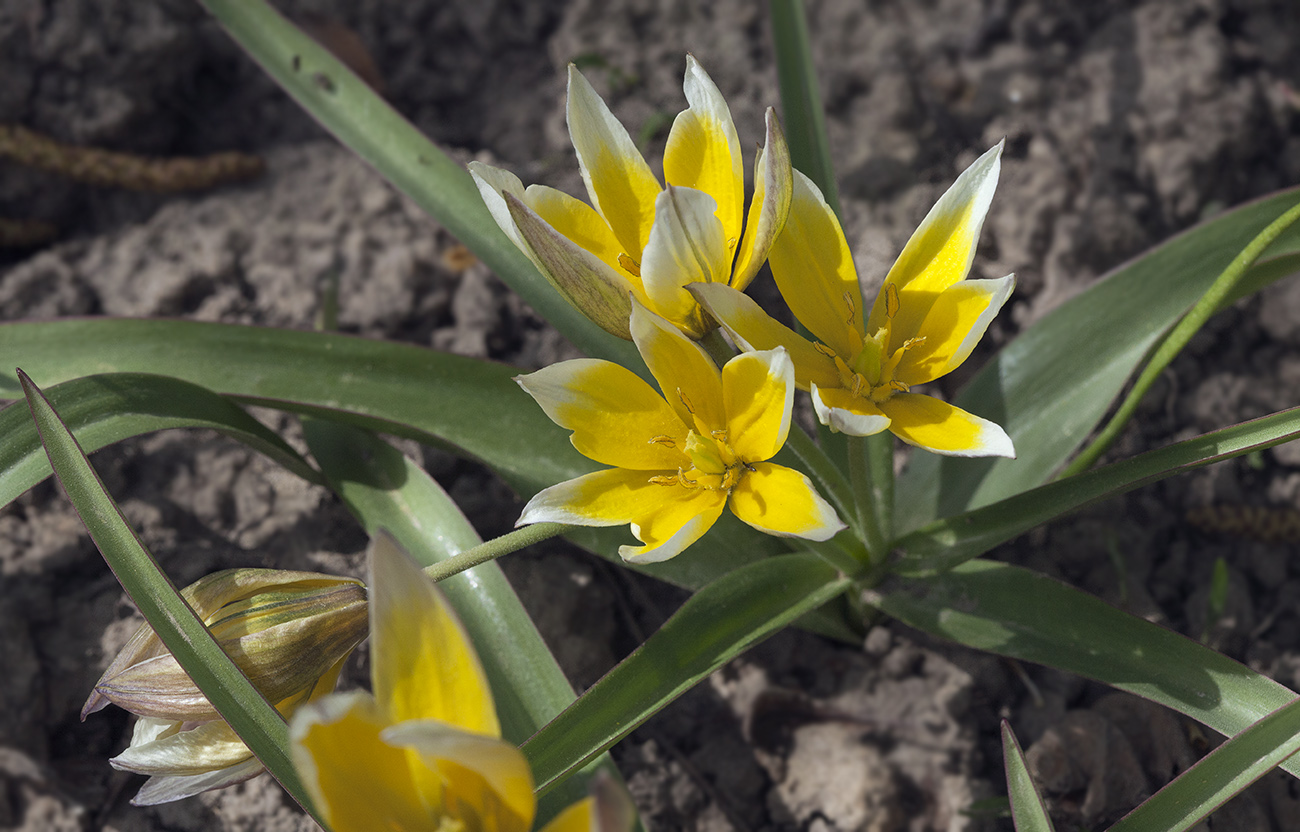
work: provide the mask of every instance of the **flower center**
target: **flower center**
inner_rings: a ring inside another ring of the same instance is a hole
[[[691,468],[679,468],[677,475],[657,476],[651,478],[650,482],[661,485],[679,485],[689,488],[703,488],[708,490],[730,492],[741,480],[746,472],[754,469],[739,457],[730,445],[727,430],[711,431],[709,436],[704,436],[693,430],[688,433],[685,451],[691,462]]]
[[[820,343],[816,344],[817,350],[834,359],[842,387],[856,397],[865,398],[877,404],[885,402],[899,392],[908,392],[910,386],[894,378],[898,366],[907,350],[923,342],[925,337],[908,339],[890,354],[886,352],[891,339],[892,322],[899,309],[898,289],[892,282],[885,287],[885,324],[872,335],[865,337],[862,349],[849,363],[828,347]]]

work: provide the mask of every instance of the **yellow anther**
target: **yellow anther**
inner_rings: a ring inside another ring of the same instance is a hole
[[[669,435],[658,435],[648,440],[648,444],[658,444],[670,448],[676,448],[675,441]]]
[[[713,430],[709,433],[713,439],[719,442],[725,443],[729,441],[728,432],[727,430]]]
[[[683,405],[692,416],[695,416],[695,411],[691,402],[689,399],[681,389],[682,388],[677,388],[677,392],[679,399]]]
[[[734,237],[730,237],[726,242],[726,247],[729,252],[735,249],[738,242],[738,238]]]
[[[835,358],[836,354],[834,350],[828,346],[820,342],[814,342],[814,348],[820,353],[828,357]]]
[[[641,276],[641,271],[639,263],[634,260],[626,253],[620,253],[617,258],[619,265],[632,275],[639,277]]]
[[[852,383],[851,394],[856,397],[860,395],[864,386],[867,386],[865,380],[862,375],[854,373]]]
[[[920,336],[908,339],[900,346],[900,350],[906,350],[918,345],[926,341],[927,336]]]
[[[663,486],[669,486],[676,485],[680,482],[678,476],[666,475],[660,475],[649,478],[650,483]]]
[[[843,300],[848,309],[848,316],[845,324],[852,325],[857,314],[857,308],[852,294],[849,290],[845,290],[842,295]]]
[[[885,288],[885,312],[887,318],[891,319],[898,313],[900,306],[897,284],[893,283],[888,283]]]
[[[687,476],[684,470],[680,469],[675,479],[682,485],[691,488],[698,487],[698,480],[692,479]]]

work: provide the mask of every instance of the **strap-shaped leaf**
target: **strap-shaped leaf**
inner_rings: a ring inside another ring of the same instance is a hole
[[[20,376],[27,402],[55,472],[97,547],[135,604],[192,679],[255,755],[303,807],[311,805],[289,758],[287,728],[284,721],[217,644],[156,563],[107,492],[80,446],[37,387],[26,376]]]
[[[1286,442],[1300,436],[1300,408],[1295,408],[1213,432],[1019,494],[986,507],[934,522],[901,539],[896,545],[901,557],[896,566],[900,574],[918,575],[955,566],[1056,517],[1181,472]]]
[[[306,480],[320,483],[320,475],[278,436],[233,403],[204,388],[177,379],[145,374],[105,374],[68,381],[46,389],[45,394],[87,454],[123,439],[167,428],[208,428],[218,430],[263,453]],[[0,411],[0,499],[0,505],[5,505],[50,475],[51,469],[28,409],[18,402]]]
[[[331,334],[183,321],[118,319],[76,319],[52,322],[0,324],[0,353],[46,385],[97,372],[146,372],[178,377],[245,402],[310,414],[443,447],[487,464],[525,495],[599,467],[576,452],[567,437],[511,379],[517,370],[498,363],[461,357],[409,345]],[[732,568],[788,549],[781,540],[760,534],[738,521],[726,521],[690,551],[690,555],[643,568],[648,574],[689,587],[699,587]],[[582,530],[574,539],[596,551],[615,558],[618,545],[632,540],[625,528]],[[17,395],[17,379],[0,368],[0,396]]]
[[[1164,832],[1181,832],[1190,828],[1241,791],[1300,750],[1300,699],[1269,715],[1220,746],[1112,827],[1110,832],[1144,832],[1149,829]]]
[[[1297,698],[1294,692],[1235,661],[1181,635],[1120,610],[1083,591],[1022,567],[974,559],[940,575],[914,580],[899,579],[863,594],[869,604],[917,629],[979,649],[1091,678],[1165,705],[1230,737]],[[1300,760],[1290,758],[1282,767],[1300,776]]]
[[[1001,731],[1009,798],[1013,820],[1017,832],[1053,832],[1052,824],[1027,768],[1022,750],[1007,720],[1001,722]]]
[[[1300,189],[1288,190],[1217,216],[1129,263],[1044,317],[1014,340],[970,382],[954,403],[1005,427],[1014,441],[1018,456],[1013,460],[961,459],[916,453],[898,483],[898,505],[907,509],[898,519],[899,532],[907,532],[935,519],[990,504],[1043,483],[1094,428],[1155,341],[1193,305],[1247,242],[1300,200]],[[1270,259],[1295,252],[1300,246],[1295,225],[1264,254]]]
[[[737,569],[698,591],[649,639],[521,747],[536,773],[538,788],[544,790],[618,741],[686,690],[731,659],[802,615],[843,593],[850,582],[815,555],[798,553],[772,558]]]

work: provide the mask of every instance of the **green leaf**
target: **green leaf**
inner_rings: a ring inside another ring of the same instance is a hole
[[[1008,722],[1004,719],[1001,724],[1001,731],[1009,798],[1016,832],[1053,832],[1052,824],[1026,766],[1022,750]]]
[[[836,181],[830,156],[823,105],[813,59],[806,15],[802,0],[771,0],[769,7],[772,33],[786,134],[793,167],[807,175],[820,189],[828,204],[838,217],[840,211]]]
[[[571,706],[521,747],[537,776],[538,787],[543,790],[613,745],[682,693],[734,657],[800,616],[843,593],[851,583],[817,557],[806,552],[772,558],[737,569],[698,591],[654,635],[594,685]]]
[[[263,0],[200,0],[237,42],[292,98],[344,144],[457,237],[522,298],[576,346],[592,356],[608,358],[643,373],[645,368],[632,344],[608,334],[567,304],[500,230],[486,208],[468,172],[451,159],[318,42],[294,26]]]
[[[519,370],[497,363],[461,357],[414,346],[332,334],[183,321],[115,319],[78,319],[50,322],[0,324],[0,353],[45,385],[104,371],[157,373],[183,379],[245,402],[301,413],[413,439],[485,463],[526,496],[599,467],[573,449],[566,431],[556,426],[511,379]],[[738,566],[787,549],[782,541],[760,533],[728,516],[684,557],[640,568],[644,573],[685,586],[697,587]],[[619,543],[632,541],[626,528],[581,530],[573,539],[614,559]],[[13,376],[0,369],[0,398],[19,388]]]
[[[180,380],[161,376],[128,373],[95,375],[66,382],[46,389],[45,394],[87,454],[128,437],[169,428],[208,428],[218,430],[259,451],[310,482],[322,482],[319,474],[278,436],[240,408],[207,389]],[[51,469],[28,409],[17,402],[0,412],[0,494],[0,505],[5,505],[50,475]]]
[[[197,686],[264,765],[303,807],[312,806],[288,756],[287,724],[228,657],[181,597],[118,509],[75,439],[30,378],[18,376],[51,464],[57,476],[99,550],[134,603]]]
[[[1286,442],[1300,436],[1300,408],[1295,408],[1168,446],[1079,475],[1045,485],[979,509],[931,523],[899,540],[895,548],[901,554],[894,567],[900,574],[917,575],[953,567],[1054,518],[1178,473]]]
[[[1300,189],[1292,189],[1227,212],[1184,233],[1125,266],[1054,310],[1018,337],[976,375],[954,403],[1003,426],[1013,438],[1018,456],[1015,460],[962,459],[915,453],[898,483],[899,531],[909,532],[933,520],[990,504],[1043,483],[1090,433],[1155,342],[1196,301],[1248,241],[1300,200]],[[1296,245],[1294,233],[1289,233],[1265,253],[1269,258],[1286,254],[1288,246]]]
[[[975,559],[941,575],[919,579],[898,579],[863,594],[868,603],[914,628],[982,650],[1084,676],[1165,705],[1230,737],[1297,698],[1291,690],[1190,639],[1117,609],[1087,593],[1025,568]],[[1300,760],[1290,759],[1282,767],[1300,776]]]
[[[1145,832],[1150,829],[1165,832],[1184,832],[1241,791],[1300,750],[1300,699],[1267,716],[1220,746],[1114,825],[1109,832]]]

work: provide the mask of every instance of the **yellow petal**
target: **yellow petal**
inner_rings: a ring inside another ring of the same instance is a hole
[[[727,249],[728,262],[740,235],[744,193],[743,167],[740,144],[729,109],[718,88],[692,56],[688,55],[683,88],[690,108],[677,115],[668,137],[664,157],[665,179],[669,185],[689,187],[710,194],[716,201],[716,215],[721,224],[725,241],[730,241],[732,247]]]
[[[596,832],[594,825],[594,798],[586,798],[568,807],[542,828],[542,832]]]
[[[821,387],[813,383],[810,390],[815,412],[821,423],[830,427],[833,432],[841,432],[851,436],[866,436],[881,432],[890,426],[889,417],[867,399],[854,395],[849,391],[839,387]]]
[[[620,274],[626,282],[636,287],[640,287],[640,279],[619,263],[619,255],[625,251],[607,223],[590,205],[563,192],[546,186],[532,185],[523,193],[523,201],[540,217],[558,232],[598,258]]]
[[[556,364],[515,379],[541,406],[548,416],[560,426],[573,431],[571,440],[575,448],[584,455],[603,464],[638,470],[673,470],[686,463],[685,444],[688,428],[661,396],[639,377],[620,365],[598,359],[576,359]]]
[[[290,724],[291,753],[296,768],[317,809],[333,832],[371,832],[378,829],[418,832],[437,828],[435,816],[439,807],[439,796],[420,791],[412,777],[410,752],[381,741],[380,733],[389,723],[370,696],[360,693],[330,695],[297,711]]]
[[[932,397],[920,394],[899,393],[880,405],[881,410],[891,418],[890,430],[905,442],[943,455],[971,457],[986,456],[1000,456],[1014,458],[1015,454],[1011,440],[1000,426]]]
[[[520,179],[514,173],[477,161],[470,161],[467,166],[483,200],[493,218],[501,229],[519,249],[532,259],[539,269],[543,269],[524,242],[511,216],[504,198],[507,193],[520,198],[524,198],[525,190]]]
[[[1014,289],[1014,275],[992,280],[963,280],[939,294],[917,332],[910,336],[921,339],[906,350],[894,374],[896,379],[910,386],[929,382],[950,372],[966,360]]]
[[[862,345],[862,312],[861,294],[852,257],[839,222],[814,183],[797,170],[793,172],[793,192],[789,213],[784,227],[773,243],[769,253],[769,261],[780,292],[794,314],[816,337],[842,356],[856,356]]]
[[[713,430],[725,428],[725,412],[722,405],[721,377],[717,366],[699,345],[682,334],[677,327],[634,302],[629,326],[633,339],[669,405],[673,407],[682,421],[707,437]]]
[[[696,302],[684,286],[696,283],[725,282],[730,261],[724,240],[722,226],[715,214],[716,201],[709,194],[686,187],[669,186],[657,197],[655,220],[641,263],[641,275],[650,308],[694,338],[702,337],[706,330]]]
[[[499,738],[500,728],[487,680],[469,638],[440,591],[390,536],[382,531],[373,538],[370,549],[371,675],[375,698],[391,723],[415,719],[436,719],[467,731]]]
[[[763,532],[782,537],[797,537],[819,541],[827,540],[846,527],[834,510],[817,492],[810,480],[801,472],[768,462],[752,464],[753,470],[747,473],[731,493],[730,508],[742,521]]]
[[[612,526],[630,524],[632,533],[646,546],[621,546],[619,552],[625,560],[638,563],[658,562],[676,555],[704,534],[721,513],[726,501],[725,492],[652,482],[652,476],[663,482],[677,475],[678,471],[648,472],[607,469],[557,484],[540,492],[529,501],[517,525],[541,522],[553,522],[592,526]]]
[[[530,828],[536,807],[531,770],[526,760],[517,748],[501,740],[459,731],[437,721],[421,720],[396,724],[383,731],[381,737],[385,742],[413,750],[427,767],[438,772],[444,783],[443,797],[447,813],[457,817],[477,819],[478,824],[470,827],[501,832],[525,832]]]
[[[573,64],[569,64],[567,122],[578,159],[581,173],[592,203],[608,223],[629,257],[637,263],[648,240],[654,217],[654,201],[662,188],[625,129],[614,117],[608,107]]]
[[[940,292],[967,276],[983,223],[997,184],[1003,143],[999,142],[964,171],[933,207],[911,237],[886,277],[871,313],[868,330],[873,332],[885,324],[885,287],[892,284],[899,288],[900,313],[895,325],[914,332]]]
[[[767,144],[756,153],[754,175],[755,191],[748,213],[744,232],[730,284],[733,288],[744,291],[767,259],[771,245],[784,226],[789,213],[793,189],[792,171],[788,147],[774,110],[770,107],[766,113]]]
[[[794,367],[785,348],[744,353],[728,361],[722,372],[723,391],[730,445],[743,461],[751,463],[770,459],[784,444],[788,434],[793,407],[794,381]]]
[[[697,284],[687,287],[701,304],[728,332],[739,347],[747,351],[772,349],[781,346],[788,351],[795,368],[796,386],[806,390],[811,382],[825,387],[839,385],[839,376],[833,358],[818,351],[813,343],[769,316],[761,307],[748,296],[728,286],[716,284]]]
[[[630,339],[627,323],[630,312],[629,294],[643,294],[638,283],[633,283],[625,272],[612,268],[596,255],[581,247],[555,229],[518,198],[508,194],[504,199],[530,256],[543,274],[565,300],[607,331],[621,338]]]

